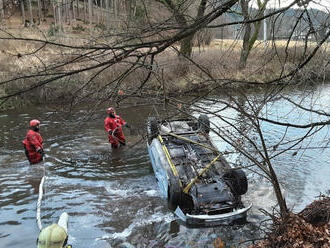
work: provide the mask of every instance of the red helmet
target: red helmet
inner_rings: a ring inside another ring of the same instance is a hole
[[[30,121],[30,127],[34,127],[40,124],[40,121],[36,119],[34,119]]]
[[[113,113],[114,115],[115,111],[113,107],[110,107],[106,110],[107,114]]]

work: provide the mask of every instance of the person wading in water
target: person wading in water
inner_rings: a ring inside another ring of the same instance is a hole
[[[25,139],[23,140],[24,150],[25,148],[25,153],[30,164],[35,164],[40,162],[43,161],[44,154],[43,147],[43,140],[39,132],[40,126],[40,121],[36,119],[30,121],[30,129],[27,133]]]
[[[122,146],[126,145],[126,141],[122,128],[124,126],[128,126],[126,122],[118,115],[116,115],[115,110],[115,109],[111,107],[106,110],[106,111],[108,115],[105,119],[104,122],[104,126],[105,130],[108,134],[108,138],[112,148],[118,148],[121,144]]]

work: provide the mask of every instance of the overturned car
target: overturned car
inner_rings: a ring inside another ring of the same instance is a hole
[[[148,152],[157,181],[161,192],[168,202],[168,207],[183,221],[188,225],[199,226],[212,226],[225,223],[227,224],[236,221],[245,221],[247,212],[251,207],[251,205],[245,207],[241,200],[241,196],[247,192],[248,184],[245,174],[241,169],[233,169],[227,162],[222,155],[213,145],[209,138],[210,124],[208,117],[205,115],[200,115],[198,120],[190,119],[169,120],[160,122],[154,117],[149,117],[147,122],[148,148]]]

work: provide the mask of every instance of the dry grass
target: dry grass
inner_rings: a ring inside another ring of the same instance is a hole
[[[239,70],[238,65],[242,41],[238,40],[213,40],[209,46],[195,47],[193,53],[193,63],[188,61],[184,62],[178,60],[176,51],[170,48],[156,57],[157,65],[153,67],[152,75],[146,87],[157,89],[165,88],[167,92],[184,92],[204,87],[210,84],[210,76],[215,79],[222,79],[236,81],[252,81],[262,83],[278,78],[296,68],[315,47],[317,43],[309,42],[307,52],[304,54],[304,43],[300,41],[291,41],[288,45],[285,40],[266,43],[258,40],[248,59],[247,66],[244,70]],[[111,95],[119,89],[123,89],[128,92],[134,91],[144,80],[148,72],[146,68],[142,67],[132,72],[119,81],[115,79],[128,68],[129,64],[120,63],[106,70],[96,77],[94,81],[81,90],[83,84],[90,79],[95,71],[85,72],[61,81],[59,85],[50,85],[32,93],[41,101],[50,99],[65,98],[77,90],[83,95],[87,95],[92,91],[97,91],[93,96],[102,97]],[[69,61],[73,56],[70,50],[48,45],[39,51],[40,43],[31,42],[0,40],[0,63],[1,67],[0,76],[2,80],[18,75],[25,75],[39,71],[46,65],[55,64],[60,61]],[[307,66],[300,70],[296,77],[310,80],[330,78],[328,60],[329,44],[325,44]],[[49,39],[67,44],[79,45],[85,43],[90,34],[83,33],[77,34],[70,32],[71,34],[47,38]],[[48,27],[45,25],[38,30],[30,28],[22,29],[8,29],[7,31],[13,33],[18,37],[26,37],[38,39],[43,39]],[[34,83],[33,81],[25,80],[0,87],[0,95],[4,95]],[[61,69],[69,70],[79,69],[83,64],[76,63]],[[0,37],[8,37],[7,33],[1,32]],[[114,80],[110,87],[104,87]],[[125,62],[132,62],[130,59]]]

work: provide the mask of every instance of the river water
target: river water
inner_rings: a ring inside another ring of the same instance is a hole
[[[248,223],[241,226],[223,226],[211,228],[188,228],[177,222],[174,215],[167,209],[165,200],[159,197],[157,185],[147,153],[145,140],[141,140],[146,118],[154,111],[151,106],[130,108],[123,108],[118,112],[135,128],[131,131],[125,130],[129,145],[113,152],[108,143],[106,134],[103,129],[104,109],[99,109],[90,116],[87,107],[70,114],[55,111],[56,107],[37,107],[0,113],[0,246],[9,248],[36,247],[36,241],[39,231],[36,222],[36,205],[38,197],[38,187],[44,172],[47,176],[41,209],[42,225],[46,226],[56,221],[64,210],[69,214],[69,243],[78,248],[91,247],[174,247],[178,248],[203,247],[214,247],[214,241],[221,239],[229,246],[243,247],[247,244],[243,241],[260,238],[260,222],[266,218],[258,209],[263,208],[271,212],[275,203],[275,198],[270,185],[265,179],[250,171],[246,171],[249,181],[249,190],[243,201],[254,203],[248,217]],[[295,211],[299,211],[321,193],[327,192],[330,188],[330,157],[328,128],[324,128],[313,140],[309,140],[307,145],[314,149],[293,150],[276,158],[275,164],[289,207]],[[35,117],[42,121],[41,131],[47,156],[42,166],[30,166],[26,160],[21,142],[27,130],[27,122]],[[289,120],[309,121],[311,117],[290,110],[286,101],[281,99],[266,107],[269,113],[279,113]],[[308,101],[319,105],[319,109],[330,110],[330,86],[320,86],[312,90],[319,94],[316,100],[315,94],[307,97]],[[279,128],[274,129],[271,124],[264,123],[263,128],[268,142],[276,141],[287,130]],[[237,163],[245,162],[241,155],[230,155],[227,160]],[[214,136],[214,141],[220,149],[226,149],[225,144]],[[287,133],[292,137],[298,136],[302,130],[296,130]],[[300,91],[289,92],[299,98]],[[222,124],[213,118],[212,123]],[[207,101],[200,104],[207,105]],[[315,149],[321,146],[326,148]]]

